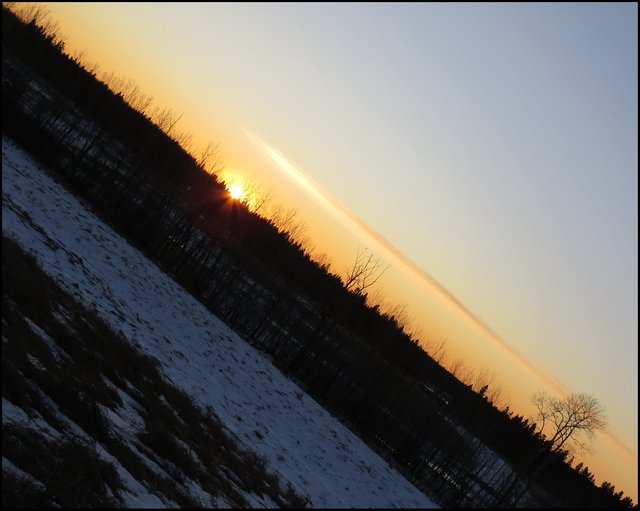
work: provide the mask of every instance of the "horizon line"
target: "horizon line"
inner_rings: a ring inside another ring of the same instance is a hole
[[[406,274],[429,291],[435,291],[443,303],[459,315],[486,338],[513,358],[534,377],[550,386],[562,397],[569,395],[570,391],[565,385],[547,371],[524,357],[508,344],[503,338],[456,298],[447,288],[371,227],[340,203],[295,164],[288,159],[278,150],[245,128],[243,128],[249,139],[260,147],[285,175],[291,178],[320,202],[326,210],[357,235],[364,235],[389,259]]]
[[[390,259],[395,262],[397,267],[428,291],[436,293],[444,304],[480,333],[483,338],[489,341],[508,355],[539,382],[553,389],[560,397],[564,398],[571,394],[571,390],[548,371],[520,354],[504,340],[501,336],[457,299],[447,288],[376,231],[339,202],[281,152],[243,126],[242,129],[249,140],[266,154],[279,170],[295,182],[313,197],[332,215],[362,240],[362,234]],[[638,453],[628,446],[609,429],[600,431],[632,464]]]

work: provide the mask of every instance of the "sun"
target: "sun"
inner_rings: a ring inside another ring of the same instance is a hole
[[[237,183],[233,183],[228,186],[228,191],[231,198],[235,200],[239,200],[243,197],[244,193],[244,189],[243,189],[242,185],[236,182]]]

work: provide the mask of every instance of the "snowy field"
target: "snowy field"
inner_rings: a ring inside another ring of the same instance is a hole
[[[190,395],[202,407],[211,406],[226,426],[244,445],[266,457],[270,465],[301,493],[309,497],[312,507],[361,507],[430,508],[438,507],[406,480],[269,362],[267,358],[252,347],[141,254],[81,205],[76,198],[54,182],[25,152],[3,137],[2,189],[2,232],[36,255],[40,265],[68,292],[76,297],[142,350],[158,359],[167,378]]]

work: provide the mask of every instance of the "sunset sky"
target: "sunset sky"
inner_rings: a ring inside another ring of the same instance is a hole
[[[271,192],[283,207],[297,207],[316,249],[331,256],[332,271],[341,274],[361,246],[370,248],[393,265],[379,282],[387,302],[404,303],[423,341],[446,341],[449,360],[463,359],[468,366],[495,370],[515,410],[530,416],[529,396],[536,390],[590,392],[604,404],[609,422],[606,434],[597,435],[594,456],[581,456],[600,482],[606,479],[637,501],[638,365],[638,195],[638,32],[636,3],[534,4],[202,4],[47,3],[71,54],[85,50],[84,60],[133,80],[161,106],[183,114],[177,130],[192,133],[196,146],[219,141],[227,176],[250,179]]]

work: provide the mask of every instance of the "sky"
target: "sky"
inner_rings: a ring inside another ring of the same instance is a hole
[[[460,4],[402,3],[306,4],[146,3],[47,3],[71,54],[85,50],[84,58],[135,82],[160,105],[183,114],[177,129],[191,133],[196,146],[218,141],[227,176],[250,179],[272,193],[279,205],[297,208],[317,251],[329,254],[334,272],[342,274],[361,246],[382,255],[392,266],[378,283],[387,302],[404,303],[423,342],[446,342],[449,361],[460,359],[473,368],[490,367],[505,388],[512,409],[531,415],[530,394],[536,391],[592,393],[604,405],[609,422],[606,432],[597,436],[593,456],[581,456],[600,482],[607,479],[637,502],[638,304],[637,144],[638,126],[637,4],[629,3]]]

